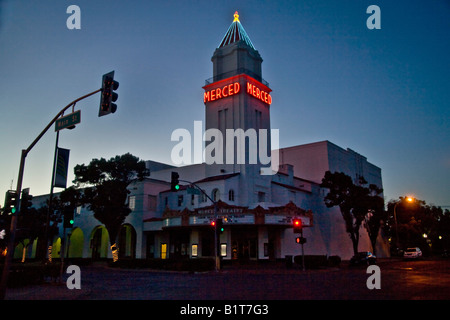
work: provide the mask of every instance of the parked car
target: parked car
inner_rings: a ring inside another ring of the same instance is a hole
[[[404,253],[403,257],[407,259],[416,259],[422,257],[422,251],[417,247],[413,247],[411,248],[407,248],[404,252]]]
[[[350,264],[353,265],[372,265],[376,264],[376,256],[370,252],[368,251],[364,251],[366,252],[358,252],[357,255],[353,256],[350,260]]]

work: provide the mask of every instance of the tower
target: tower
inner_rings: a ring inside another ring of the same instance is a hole
[[[261,65],[263,61],[240,22],[238,12],[235,12],[233,21],[213,55],[211,60],[213,64],[213,78],[206,80],[204,96],[206,122],[205,127],[206,131],[205,156],[207,164],[206,175],[210,176],[240,172],[241,180],[240,190],[247,190],[248,194],[242,197],[243,202],[251,203],[261,199],[261,194],[270,194],[270,180],[261,175],[261,168],[271,166],[266,161],[268,157],[270,162],[270,106],[272,102],[271,91],[266,81],[262,77]],[[214,147],[223,144],[223,153]],[[258,186],[262,187],[263,191],[256,191]]]

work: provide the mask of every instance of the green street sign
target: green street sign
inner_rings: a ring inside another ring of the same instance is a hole
[[[81,121],[81,110],[78,110],[66,116],[60,118],[56,120],[55,125],[55,132],[66,128],[72,129],[76,126],[75,125],[80,123]]]
[[[188,187],[187,190],[187,194],[189,194],[200,195],[201,193],[201,191],[194,187]]]

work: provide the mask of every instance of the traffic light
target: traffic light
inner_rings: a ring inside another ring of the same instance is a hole
[[[98,116],[100,117],[108,114],[113,113],[117,110],[117,106],[114,102],[118,99],[118,94],[114,91],[118,89],[119,83],[114,80],[114,70],[109,73],[103,75],[102,82],[101,99],[100,103],[100,107]]]
[[[172,172],[171,175],[171,191],[178,191],[180,189],[179,180],[179,174],[176,172]]]
[[[214,220],[212,220],[210,224],[213,228],[214,227],[216,226],[216,221]]]
[[[63,226],[65,228],[72,228],[74,223],[74,210],[73,208],[69,206],[70,207],[65,207],[63,213],[64,211],[64,215]]]
[[[293,232],[296,233],[301,233],[302,231],[302,223],[301,219],[297,218],[296,218],[294,219],[293,220]]]
[[[17,193],[15,190],[8,190],[5,195],[4,211],[3,214],[6,215],[16,214]]]
[[[297,244],[305,244],[306,242],[306,238],[302,237],[297,237],[295,240]]]
[[[220,234],[224,232],[223,224],[223,220],[219,218],[219,219],[216,220],[216,227],[219,233]]]
[[[29,210],[32,206],[32,202],[33,196],[29,194],[30,189],[28,188],[24,189],[23,189],[22,193],[21,202],[20,208],[22,213],[28,212]]]

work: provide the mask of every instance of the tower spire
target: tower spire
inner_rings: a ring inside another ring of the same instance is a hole
[[[240,22],[239,17],[238,11],[235,11],[234,15],[234,19],[232,23],[228,29],[219,46],[219,48],[223,47],[232,43],[233,43],[237,42],[241,40],[245,42],[248,46],[255,50],[256,50],[251,41],[245,30]]]

